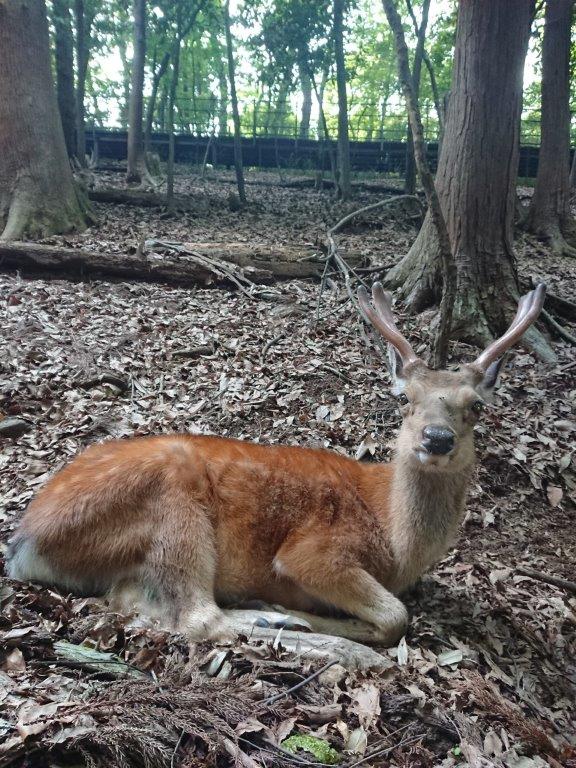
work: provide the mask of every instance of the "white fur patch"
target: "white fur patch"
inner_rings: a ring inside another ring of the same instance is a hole
[[[10,578],[25,582],[30,581],[52,586],[56,586],[67,589],[72,592],[83,592],[87,587],[80,580],[58,572],[53,567],[46,558],[38,553],[35,543],[30,539],[25,539],[16,545],[14,552],[8,563],[8,574]]]

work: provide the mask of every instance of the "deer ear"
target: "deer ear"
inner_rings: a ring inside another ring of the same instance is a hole
[[[479,386],[484,399],[490,400],[498,383],[506,358],[506,353],[503,356],[489,365]]]
[[[391,381],[391,389],[393,394],[397,396],[404,392],[406,384],[406,380],[403,375],[403,365],[401,357],[394,346],[389,343],[387,344],[388,356],[388,364]]]

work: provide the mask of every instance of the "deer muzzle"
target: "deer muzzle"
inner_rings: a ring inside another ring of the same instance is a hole
[[[445,455],[449,453],[453,450],[455,442],[455,435],[453,431],[445,427],[437,425],[427,425],[422,432],[423,439],[421,443],[421,449],[432,455]]]

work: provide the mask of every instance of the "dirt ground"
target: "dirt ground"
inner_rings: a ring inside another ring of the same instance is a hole
[[[186,642],[132,617],[111,614],[102,603],[0,578],[0,765],[53,766],[86,764],[99,766],[296,765],[453,766],[527,768],[576,766],[576,593],[519,572],[523,568],[573,581],[576,577],[576,481],[574,460],[576,373],[573,347],[552,336],[559,362],[546,368],[522,348],[511,354],[496,401],[477,426],[478,465],[458,546],[406,596],[411,615],[409,632],[398,648],[383,650],[391,662],[385,674],[360,674],[333,667],[277,701],[266,702],[318,670],[277,647],[204,645],[190,658]],[[368,461],[389,460],[399,417],[382,360],[350,304],[342,283],[330,280],[321,298],[317,281],[281,282],[245,293],[217,288],[180,289],[144,283],[52,280],[0,274],[0,309],[4,344],[0,364],[0,415],[25,419],[29,430],[17,437],[0,439],[0,523],[4,545],[32,494],[51,474],[90,443],[113,437],[180,431],[218,434],[259,441],[326,447]],[[383,197],[364,187],[350,204],[335,203],[326,192],[249,184],[249,208],[241,213],[230,211],[231,173],[209,171],[208,179],[179,168],[178,191],[195,200],[192,211],[171,218],[156,208],[95,204],[100,224],[81,234],[45,241],[100,251],[131,252],[143,239],[302,245],[322,254],[328,229],[348,212]],[[416,221],[387,209],[362,216],[337,236],[341,253],[362,252],[371,278],[405,253],[416,234]],[[520,235],[516,243],[521,278],[546,280],[552,293],[574,299],[575,261],[549,258],[545,245]],[[400,319],[419,352],[427,349],[429,315]],[[453,363],[472,358],[474,350],[461,343],[453,347]],[[99,186],[122,185],[119,174],[101,172],[95,180]],[[276,174],[248,173],[248,181],[278,182]]]

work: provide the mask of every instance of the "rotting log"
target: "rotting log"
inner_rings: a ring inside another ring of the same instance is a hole
[[[88,196],[90,200],[101,203],[123,204],[144,207],[150,207],[167,208],[167,199],[165,195],[140,190],[107,188],[105,189],[94,189],[88,190]],[[194,205],[194,201],[190,198],[178,196],[174,198],[173,208],[180,211],[197,210],[198,205]]]
[[[249,282],[265,285],[283,279],[319,278],[322,266],[316,251],[305,247],[256,245],[237,243],[166,244],[161,246],[162,253],[134,254],[94,252],[59,246],[22,242],[2,243],[0,245],[0,272],[12,272],[17,270],[24,275],[31,274],[61,278],[83,279],[92,278],[133,280],[174,285],[183,287],[191,285],[230,285],[231,281],[206,261],[221,262],[224,268],[235,270]]]

